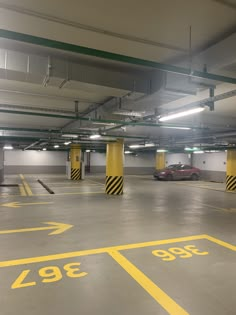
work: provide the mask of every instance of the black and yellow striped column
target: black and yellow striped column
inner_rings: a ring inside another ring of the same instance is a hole
[[[106,193],[112,195],[119,195],[123,194],[123,169],[124,149],[124,145],[123,140],[117,140],[117,142],[107,144],[106,161]]]
[[[166,157],[165,152],[157,152],[156,155],[156,170],[160,170],[165,168],[166,167],[166,163],[165,161]]]
[[[70,152],[71,168],[71,179],[74,180],[80,180],[81,178],[81,150],[80,145],[74,144],[72,144],[70,148]]]
[[[226,190],[229,191],[236,191],[236,150],[227,150],[227,169],[226,186]]]

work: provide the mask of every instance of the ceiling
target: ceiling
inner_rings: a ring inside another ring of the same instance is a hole
[[[53,149],[55,144],[60,144],[59,150],[64,150],[69,147],[63,143],[70,141],[81,144],[84,149],[97,150],[104,150],[107,141],[114,141],[118,138],[124,138],[126,147],[132,144],[142,144],[142,150],[153,150],[157,148],[167,148],[171,150],[183,150],[185,146],[198,146],[224,149],[236,144],[236,1],[205,0],[197,1],[182,0],[177,2],[169,0],[150,1],[148,7],[144,1],[119,1],[119,7],[117,1],[66,1],[66,8],[64,1],[20,1],[0,1],[0,145],[11,144],[16,148],[25,149]],[[159,118],[167,114],[194,108],[200,105],[206,109],[200,113],[160,123]],[[91,140],[90,136],[97,133],[102,136],[96,140]],[[156,147],[144,147],[145,143],[153,143]]]

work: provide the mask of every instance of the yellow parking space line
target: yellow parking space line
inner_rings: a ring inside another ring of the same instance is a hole
[[[99,182],[93,180],[87,179],[85,180],[88,181],[104,186],[105,184],[106,183],[103,184]]]
[[[22,174],[19,175],[22,180],[23,185],[25,190],[28,195],[28,196],[32,196],[33,194],[31,189],[29,185],[25,179],[24,175]]]
[[[27,195],[24,187],[22,183],[21,185],[20,183],[19,188],[21,196],[26,196]]]
[[[189,313],[187,312],[172,299],[152,281],[140,270],[132,263],[121,254],[117,251],[112,251],[108,253],[134,280],[150,295],[151,295],[154,300],[159,304],[171,315],[189,315]]]
[[[236,251],[236,246],[233,245],[218,239],[208,235],[206,235],[205,239],[206,237],[206,239],[219,245],[231,250]]]
[[[8,194],[6,195],[0,195],[0,198],[5,198],[14,197],[18,197],[23,195],[18,194],[16,194],[12,195]]]
[[[57,193],[55,192],[54,196],[63,195],[79,195],[94,194],[104,194],[104,191],[100,191],[98,192],[75,192],[61,193]],[[48,194],[34,194],[34,196],[48,196]]]
[[[0,262],[0,268],[5,267],[21,265],[44,262],[48,261],[64,259],[77,257],[86,256],[97,254],[108,253],[111,251],[120,251],[125,250],[142,248],[156,246],[160,245],[176,243],[180,242],[207,239],[207,235],[199,235],[183,237],[161,240],[147,242],[121,245],[109,247],[93,249],[79,251],[63,253],[61,254],[57,254],[27,258],[13,260],[5,261]]]

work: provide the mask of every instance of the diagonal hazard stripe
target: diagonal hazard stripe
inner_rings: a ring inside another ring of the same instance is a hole
[[[229,185],[227,185],[227,189],[230,190],[235,190],[236,188],[236,179]]]
[[[112,176],[107,176],[106,179],[106,185],[109,185],[111,181],[114,177]]]
[[[119,179],[119,177],[115,177],[111,180],[113,181],[110,181],[109,185],[107,185],[107,189],[106,189],[109,194],[110,190],[115,186],[113,185],[117,185],[116,184]]]
[[[108,187],[107,192],[109,194],[115,194],[115,192],[119,189],[121,184],[123,185],[122,182],[123,182],[123,178],[121,177],[116,177],[115,181]]]
[[[110,192],[112,194],[117,194],[117,193],[121,186],[123,186],[123,183],[122,176],[113,187]]]
[[[110,190],[110,188],[117,179],[119,177],[111,177],[111,179],[107,185],[106,186],[106,192],[109,188]]]
[[[227,185],[230,185],[236,178],[236,177],[231,176],[227,178]]]

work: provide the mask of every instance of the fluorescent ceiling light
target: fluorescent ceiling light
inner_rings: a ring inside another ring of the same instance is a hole
[[[158,120],[161,122],[162,122],[178,118],[190,115],[204,111],[206,109],[203,107],[197,107],[195,108],[194,108],[180,112],[173,113],[162,117]]]
[[[173,129],[186,130],[191,130],[191,128],[189,127],[179,127],[175,126],[177,127],[173,126],[161,126],[161,128]]]
[[[3,149],[8,150],[12,150],[14,148],[10,145],[5,145],[3,148]]]
[[[62,137],[71,138],[78,138],[78,135],[76,134],[63,134]]]
[[[64,145],[68,145],[72,142],[70,141],[66,142],[64,142]]]
[[[45,151],[48,149],[44,148],[41,150]]]
[[[95,135],[91,135],[90,138],[91,139],[97,139],[101,137],[101,135],[97,134],[93,134]]]
[[[87,153],[91,152],[91,150],[86,150]]]
[[[145,143],[145,145],[143,146],[148,147],[154,147],[156,145],[153,143]]]
[[[200,151],[200,149],[196,147],[190,148],[192,147],[187,147],[183,150],[188,151]]]
[[[195,151],[192,153],[197,154],[202,154],[206,152],[199,150],[201,151]]]
[[[54,145],[54,148],[59,148],[59,145]]]
[[[133,152],[129,151],[126,151],[123,153],[127,154],[131,154]]]
[[[160,153],[169,152],[167,150],[163,149],[159,149],[155,151],[158,153]]]
[[[143,145],[135,144],[137,145],[133,144],[135,145],[129,145],[129,148],[134,148],[132,149],[139,148],[143,147]]]

